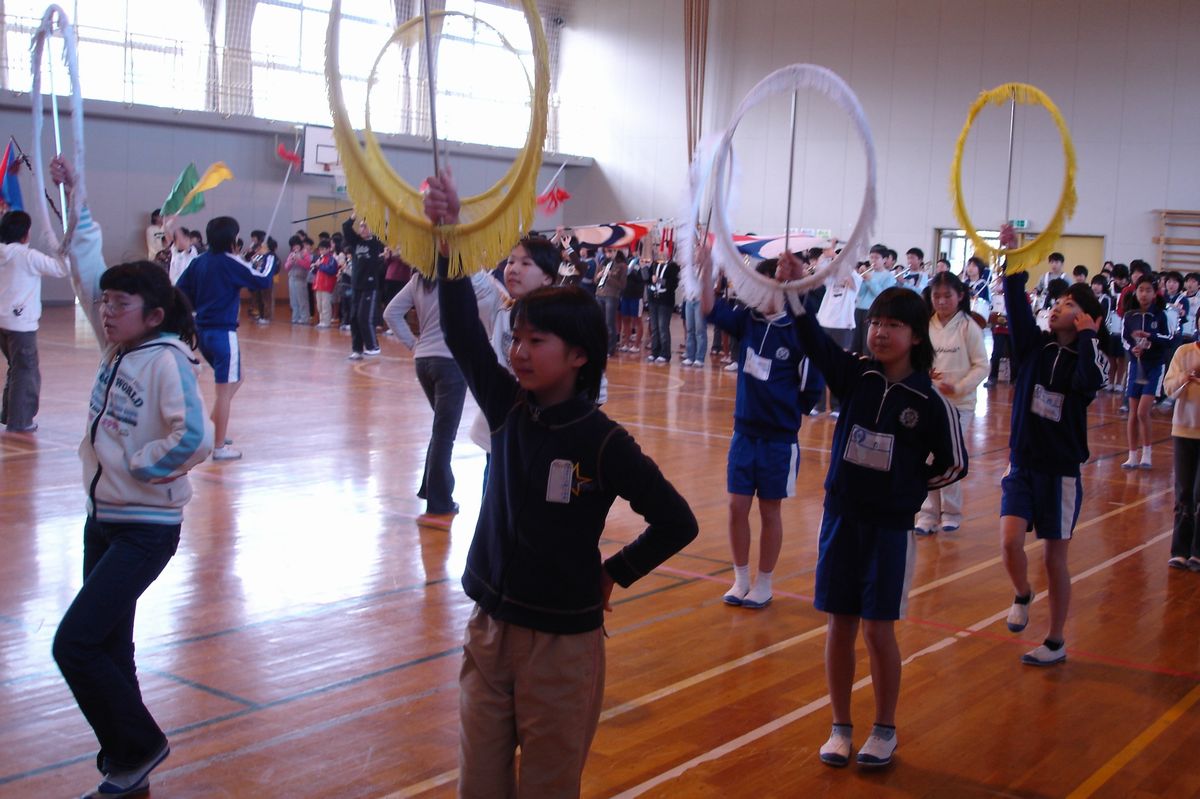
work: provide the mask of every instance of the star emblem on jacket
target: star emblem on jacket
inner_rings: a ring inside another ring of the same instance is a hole
[[[904,426],[909,429],[915,428],[919,421],[919,414],[916,409],[910,407],[904,409],[899,416],[899,422]]]
[[[594,481],[592,478],[585,477],[580,474],[580,464],[576,462],[573,466],[573,476],[571,492],[573,496],[579,496],[582,490],[590,490],[583,488]]]

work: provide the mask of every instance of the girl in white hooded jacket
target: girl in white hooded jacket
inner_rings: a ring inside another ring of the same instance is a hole
[[[961,279],[947,271],[934,276],[924,293],[931,312],[929,333],[935,352],[934,367],[931,374],[935,388],[957,407],[961,432],[967,418],[973,416],[977,389],[989,373],[989,362],[983,340],[982,327],[985,323],[970,312],[971,293]],[[919,535],[928,535],[940,530],[952,533],[962,525],[962,490],[960,481],[939,490],[930,490],[915,522],[915,532]]]
[[[179,541],[183,507],[192,495],[186,472],[209,457],[214,432],[204,409],[192,355],[195,333],[190,304],[159,266],[145,261],[113,267],[100,276],[100,319],[107,344],[91,396],[87,429],[79,449],[87,498],[87,517],[84,530],[83,585],[61,622],[54,640],[53,655],[101,746],[96,762],[104,778],[92,796],[117,797],[145,793],[150,771],[170,754],[166,737],[143,703],[134,666],[133,628],[137,600],[173,557]]]

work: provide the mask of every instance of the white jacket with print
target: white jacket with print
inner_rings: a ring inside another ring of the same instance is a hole
[[[163,524],[179,524],[182,520],[182,510],[193,494],[186,473],[207,458],[213,447],[213,427],[207,416],[197,379],[197,362],[188,348],[173,334],[165,334],[125,352],[110,346],[102,357],[90,400],[87,430],[79,448],[88,500],[88,513],[100,521]]]

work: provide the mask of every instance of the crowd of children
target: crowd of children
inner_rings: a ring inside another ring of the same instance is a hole
[[[1006,621],[1013,633],[1026,629],[1034,596],[1024,546],[1029,531],[1043,541],[1049,612],[1047,636],[1022,662],[1043,667],[1064,661],[1070,586],[1066,552],[1082,505],[1088,407],[1105,388],[1121,391],[1128,403],[1129,469],[1151,469],[1149,415],[1156,401],[1174,406],[1176,512],[1169,567],[1200,571],[1200,354],[1196,338],[1200,277],[1153,273],[1147,263],[1107,264],[1094,278],[1080,265],[1067,278],[1060,253],[1030,293],[1027,273],[1005,274],[972,257],[958,277],[944,258],[928,268],[918,247],[898,266],[896,251],[878,243],[857,271],[832,278],[796,306],[782,299],[751,309],[711,273],[711,253],[699,247],[696,297],[680,296],[680,270],[667,246],[654,253],[586,247],[566,236],[523,238],[498,269],[450,281],[444,242],[435,278],[418,276],[353,216],[334,234],[294,233],[281,260],[275,239],[256,229],[244,248],[235,219],[218,216],[201,236],[166,219],[155,259],[112,267],[98,283],[105,342],[81,453],[90,478],[84,539],[85,583],[57,630],[53,654],[100,743],[101,796],[144,793],[150,772],[170,751],[132,679],[132,616],[137,599],[173,556],[189,491],[185,474],[200,461],[240,458],[228,436],[230,404],[242,380],[238,331],[241,289],[251,290],[250,314],[261,326],[272,323],[274,275],[286,272],[292,324],[349,328],[352,361],[379,354],[376,317],[415,354],[416,374],[435,414],[420,491],[428,506],[419,523],[446,529],[456,510],[451,454],[467,389],[482,409],[471,435],[488,453],[483,504],[463,576],[463,588],[476,605],[467,626],[460,683],[460,795],[577,795],[604,688],[603,619],[614,583],[627,587],[688,544],[698,527],[686,502],[622,427],[602,411],[607,361],[630,353],[658,367],[673,360],[672,316],[683,311],[682,367],[703,367],[712,347],[738,375],[727,466],[728,530],[734,577],[723,603],[759,611],[772,603],[772,576],[783,544],[782,501],[795,495],[801,422],[829,391],[834,426],[819,539],[814,604],[829,620],[825,659],[833,726],[819,758],[834,767],[848,765],[854,747],[850,705],[858,631],[862,630],[875,689],[875,722],[856,756],[861,767],[887,766],[895,754],[901,659],[893,624],[904,615],[918,536],[959,530],[965,513],[959,482],[968,470],[966,435],[980,385],[1013,382],[1009,466],[1003,478],[999,525],[1002,559],[1016,593]],[[0,346],[10,363],[0,419],[12,433],[35,430],[40,275],[66,275],[65,261],[28,249],[29,215],[10,211],[0,226]],[[648,524],[641,536],[604,561],[596,545],[616,497],[627,498]],[[833,246],[762,261],[759,273],[782,282],[799,277],[835,255]],[[458,218],[458,194],[447,175],[427,180],[425,214],[446,225]],[[217,385],[211,423],[197,387],[194,348],[210,363]],[[761,526],[757,575],[750,580],[751,507],[757,496]],[[133,408],[117,383],[136,386],[143,403]],[[72,176],[59,162],[53,175],[69,188]],[[1016,242],[1005,226],[1001,246]]]

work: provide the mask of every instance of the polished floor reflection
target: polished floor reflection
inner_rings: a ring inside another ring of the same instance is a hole
[[[980,393],[979,414],[969,427],[971,474],[966,483],[967,517],[962,530],[921,540],[908,620],[897,627],[905,658],[897,764],[883,774],[828,770],[816,760],[829,723],[823,668],[824,620],[809,603],[831,422],[827,415],[805,421],[798,498],[784,503],[785,541],[770,609],[755,612],[725,607],[719,598],[731,579],[725,532],[725,462],[736,377],[719,369],[653,366],[625,354],[610,366],[609,414],[624,424],[692,504],[702,528],[696,543],[626,592],[618,589],[608,627],[609,675],[604,714],[583,781],[586,796],[1068,796],[1200,796],[1194,753],[1200,745],[1200,575],[1166,569],[1173,503],[1169,420],[1154,418],[1154,470],[1123,473],[1125,423],[1113,394],[1099,398],[1090,417],[1093,460],[1084,469],[1086,501],[1070,559],[1075,580],[1067,664],[1043,672],[1017,662],[1045,627],[1046,604],[1036,602],[1027,634],[1010,636],[1002,619],[1012,596],[997,547],[998,484],[1007,459],[1008,387]],[[172,737],[173,755],[153,776],[154,797],[373,797],[454,794],[460,634],[471,605],[457,584],[479,506],[483,456],[465,437],[474,411],[469,401],[454,460],[460,514],[447,534],[415,525],[423,504],[415,497],[432,418],[406,349],[386,338],[382,357],[351,363],[348,333],[277,324],[241,328],[247,383],[236,398],[231,433],[245,460],[198,467],[179,554],[139,603],[138,661],[147,702]],[[80,583],[84,491],[76,452],[98,351],[68,309],[48,309],[39,338],[43,375],[41,428],[34,436],[0,434],[0,523],[6,551],[0,566],[0,797],[74,796],[94,784],[94,739],[49,656],[52,633]],[[640,519],[618,502],[602,545],[610,551],[638,534]],[[863,659],[853,709],[864,736],[873,707]]]

